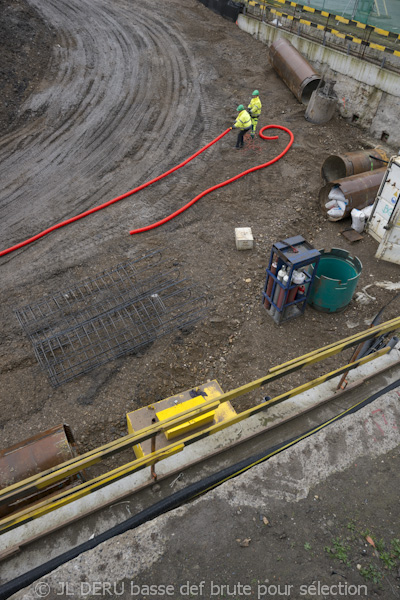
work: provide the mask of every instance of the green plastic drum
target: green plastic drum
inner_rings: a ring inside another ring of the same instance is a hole
[[[321,250],[321,255],[312,287],[309,294],[308,303],[316,309],[325,312],[338,312],[344,310],[350,302],[353,296],[357,283],[362,271],[362,262],[356,257],[351,256],[347,251],[341,249],[333,248],[329,251]],[[310,273],[311,275],[315,265],[311,265]]]

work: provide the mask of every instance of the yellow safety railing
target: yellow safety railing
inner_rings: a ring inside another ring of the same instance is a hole
[[[171,428],[216,408],[223,403],[255,390],[277,379],[333,356],[368,340],[394,332],[400,327],[399,317],[311,352],[270,369],[266,376],[223,394],[216,399],[206,401],[197,408],[188,410],[176,417],[172,417],[128,435],[8,487],[0,491],[0,505],[8,505],[77,473],[115,454],[151,438]],[[45,514],[135,472],[152,465],[172,455],[182,451],[184,447],[269,408],[287,399],[295,396],[320,384],[383,355],[390,351],[390,347],[384,347],[379,351],[354,361],[238,414],[222,422],[213,425],[141,458],[134,460],[95,478],[43,500],[0,520],[0,532],[11,529],[27,521]]]

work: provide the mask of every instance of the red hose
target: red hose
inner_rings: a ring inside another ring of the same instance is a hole
[[[189,202],[173,213],[161,220],[150,225],[134,230],[130,231],[131,235],[151,230],[156,228],[171,220],[175,217],[183,212],[204,196],[215,190],[223,187],[252,172],[265,168],[276,162],[285,155],[292,145],[294,140],[293,134],[287,127],[276,125],[267,125],[262,128],[259,133],[260,137],[267,140],[272,139],[278,139],[279,136],[266,136],[262,134],[264,130],[273,128],[276,129],[280,129],[288,133],[290,137],[290,141],[283,151],[277,156],[271,160],[263,164],[251,168],[227,180],[207,189],[194,198]]]
[[[0,252],[0,257],[6,255],[31,243],[43,237],[49,233],[85,217],[125,198],[141,190],[162,179],[185,165],[218,141],[232,130],[228,128],[208,144],[180,164],[172,168],[164,173],[124,194],[57,224],[28,239]],[[274,163],[284,156],[291,146],[294,139],[293,133],[288,129],[282,126],[276,125],[267,125],[260,130],[259,135],[264,139],[278,139],[278,136],[265,136],[262,132],[267,129],[273,128],[280,129],[288,133],[290,137],[290,141],[286,148],[276,157],[268,162],[245,171],[231,178],[204,191],[178,210],[160,221],[146,227],[131,231],[130,234],[140,233],[157,227],[167,222],[188,208],[198,200],[212,191],[233,182],[247,174],[266,167]]]
[[[0,256],[3,256],[23,247],[43,237],[49,233],[55,230],[63,227],[102,209],[127,197],[145,188],[158,181],[184,166],[219,140],[232,130],[230,127],[209,143],[194,154],[178,165],[172,168],[164,173],[124,194],[119,196],[104,203],[57,224],[28,239],[0,252]]]

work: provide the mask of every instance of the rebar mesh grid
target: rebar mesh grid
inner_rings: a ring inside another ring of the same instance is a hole
[[[135,352],[176,329],[186,329],[200,320],[205,315],[206,301],[204,293],[185,279],[179,279],[179,270],[175,268],[159,272],[162,265],[160,250],[141,257],[133,259],[95,277],[84,281],[63,292],[59,292],[15,311],[18,320],[32,342],[36,358],[43,369],[47,371],[52,385],[56,387],[114,359]]]

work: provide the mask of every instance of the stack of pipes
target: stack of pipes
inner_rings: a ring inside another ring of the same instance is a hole
[[[329,156],[324,162],[321,169],[321,174],[326,184],[320,189],[319,196],[322,211],[328,216],[329,220],[336,221],[348,217],[353,209],[363,209],[373,203],[386,170],[385,164],[389,161],[386,153],[380,148],[371,149]]]

